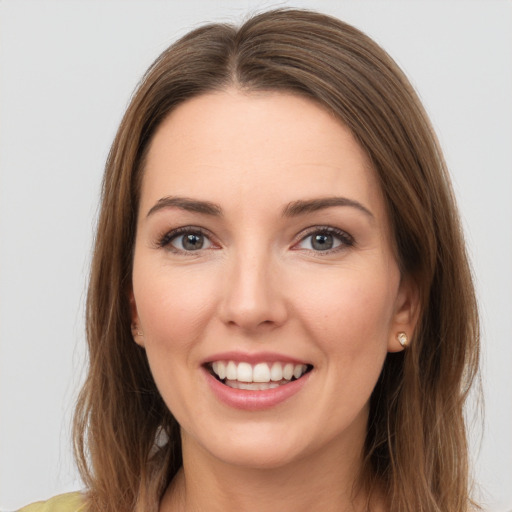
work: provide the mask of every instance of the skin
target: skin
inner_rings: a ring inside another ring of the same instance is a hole
[[[132,304],[135,341],[145,347],[155,383],[182,428],[184,466],[163,497],[160,510],[252,510],[281,511],[361,509],[365,496],[350,496],[360,464],[368,417],[368,402],[388,351],[402,350],[395,336],[402,331],[412,335],[418,306],[414,287],[400,273],[391,248],[389,222],[377,179],[363,150],[343,124],[310,99],[287,93],[245,93],[232,89],[199,96],[180,105],[162,122],[151,143],[142,185],[134,258]],[[219,401],[207,384],[203,365],[213,354],[233,350],[248,354],[267,352],[283,354],[314,366],[298,393],[274,407],[257,411],[239,410]],[[361,205],[331,206],[295,215],[282,215],[289,203],[337,196]],[[184,197],[216,204],[223,215],[211,215],[174,206],[154,207],[165,197]],[[183,251],[183,232],[172,238],[175,228],[200,227],[206,232],[203,249]],[[334,249],[325,252],[312,245],[312,234],[325,233],[325,226],[343,231],[333,237]]]

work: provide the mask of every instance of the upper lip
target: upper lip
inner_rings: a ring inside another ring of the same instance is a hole
[[[311,363],[302,359],[295,357],[278,353],[270,352],[265,352],[249,353],[237,351],[226,351],[228,352],[217,353],[210,356],[205,359],[201,364],[206,365],[216,361],[223,361],[246,362],[251,364],[255,364],[263,362],[273,363],[274,362],[278,362],[298,364],[311,365]]]

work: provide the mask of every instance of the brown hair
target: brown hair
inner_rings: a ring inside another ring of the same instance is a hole
[[[279,90],[303,94],[333,112],[353,133],[370,158],[381,185],[390,218],[397,260],[403,273],[417,281],[422,305],[419,324],[407,351],[388,355],[371,401],[361,485],[370,496],[373,488],[384,489],[391,511],[466,511],[470,502],[467,451],[463,406],[478,365],[479,331],[475,296],[457,211],[441,151],[427,117],[414,90],[394,61],[373,41],[358,30],[332,17],[303,10],[275,10],[254,16],[238,28],[217,23],[194,30],[165,51],[147,71],[124,116],[107,161],[87,305],[87,331],[90,359],[89,374],[79,399],[75,417],[75,448],[79,467],[88,490],[90,512],[156,511],[163,492],[182,464],[179,427],[157,391],[144,352],[132,339],[128,292],[131,285],[132,257],[141,178],[147,149],[155,130],[176,105],[202,93],[234,86],[243,90]]]

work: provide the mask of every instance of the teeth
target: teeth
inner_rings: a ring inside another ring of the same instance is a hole
[[[258,363],[253,369],[252,381],[260,383],[268,383],[271,379],[270,369],[266,363]],[[242,379],[237,379],[240,380]]]
[[[213,371],[216,373],[221,380],[225,379],[226,375],[226,366],[224,362],[219,361],[213,363],[212,366]]]
[[[246,362],[235,363],[234,361],[214,361],[211,366],[213,372],[217,375],[220,380],[226,380],[226,384],[238,389],[270,389],[280,384],[273,384],[282,381],[291,381],[293,377],[296,379],[300,378],[307,370],[307,366],[302,364],[284,363],[277,362],[271,363],[258,363],[253,366]],[[254,385],[259,384],[265,385],[262,388]]]
[[[236,364],[232,361],[229,361],[226,368],[226,378],[230,380],[236,380],[237,378],[237,368]]]
[[[264,383],[248,383],[236,381],[226,381],[226,385],[232,388],[236,389],[253,390],[257,390],[257,391],[261,390],[272,389],[276,388],[280,386],[280,384],[274,382]]]
[[[291,380],[294,370],[294,365],[290,363],[289,363],[285,365],[283,369],[283,378],[287,380]]]
[[[293,375],[296,379],[300,378],[305,371],[305,369],[304,365],[296,365],[293,370]]]
[[[243,382],[252,382],[253,380],[253,371],[251,365],[248,363],[243,362],[238,364],[236,380]],[[230,363],[228,365],[232,363],[230,361]]]
[[[270,379],[273,381],[279,381],[283,379],[283,369],[281,364],[279,363],[274,363],[271,368],[270,371]]]

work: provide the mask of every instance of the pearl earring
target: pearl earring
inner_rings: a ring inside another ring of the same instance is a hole
[[[408,338],[406,333],[404,332],[399,332],[397,335],[397,339],[400,344],[403,348],[406,348],[408,344]]]
[[[142,331],[138,329],[138,328],[135,324],[133,325],[132,326],[132,332],[134,336],[142,336],[144,335]]]

